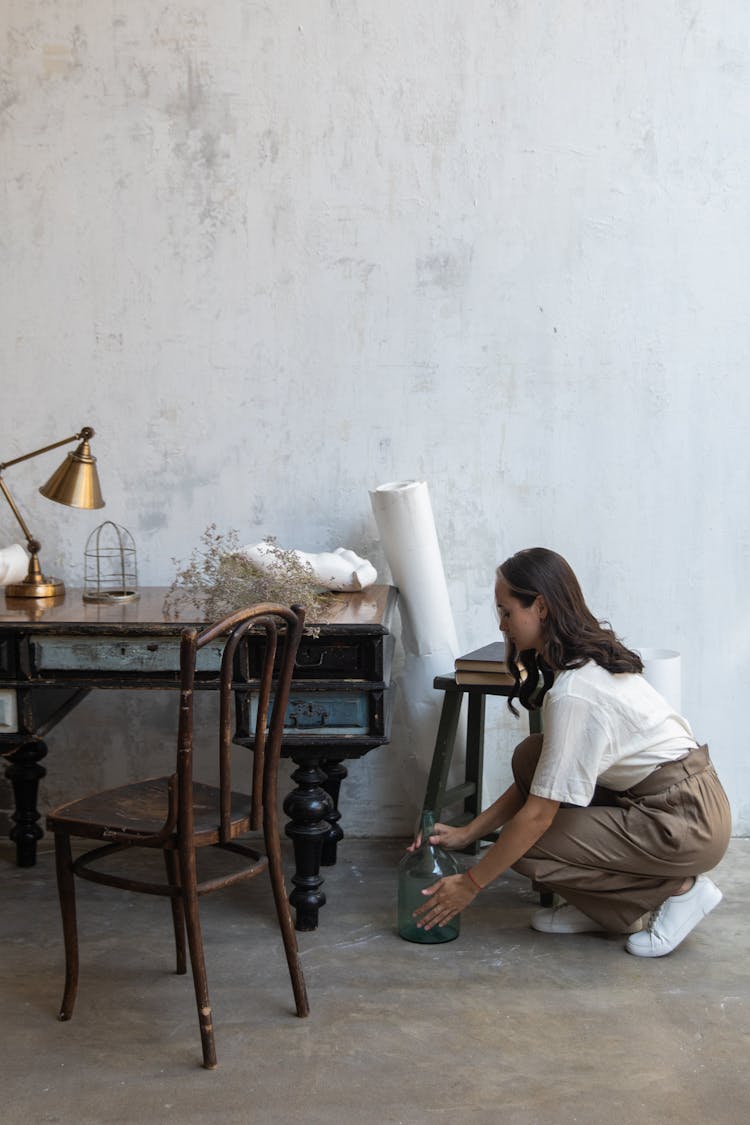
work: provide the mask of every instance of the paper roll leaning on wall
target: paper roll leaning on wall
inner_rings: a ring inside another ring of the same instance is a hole
[[[452,672],[458,649],[457,638],[427,484],[423,481],[400,481],[382,484],[369,494],[383,549],[394,583],[399,588],[399,605],[405,661],[403,673],[398,677],[397,707],[405,727],[405,786],[417,810],[421,808],[432,758],[443,696],[433,688],[434,676]],[[457,743],[454,765],[462,759],[463,747]]]
[[[682,714],[681,658],[679,652],[670,649],[652,648],[639,648],[638,651],[644,666],[643,674],[645,679],[670,703],[677,714]]]

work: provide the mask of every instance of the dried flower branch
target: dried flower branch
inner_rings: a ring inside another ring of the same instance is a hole
[[[178,569],[164,602],[165,616],[173,616],[179,606],[187,604],[198,609],[207,620],[214,620],[243,607],[263,602],[274,602],[286,605],[298,604],[306,606],[309,620],[314,620],[330,595],[322,591],[310,565],[300,561],[293,551],[280,548],[272,537],[266,540],[273,563],[267,572],[242,555],[237,532],[220,533],[213,523],[201,534],[201,546],[194,549],[187,563],[183,565],[177,560],[173,560]]]

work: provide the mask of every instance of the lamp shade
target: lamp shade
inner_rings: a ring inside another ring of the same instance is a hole
[[[88,440],[83,440],[75,451],[67,454],[66,459],[49,479],[39,490],[42,495],[49,499],[67,506],[85,509],[98,509],[104,506],[96,465],[96,458],[91,455]]]

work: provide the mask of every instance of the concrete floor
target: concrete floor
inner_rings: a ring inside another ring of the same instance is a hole
[[[204,899],[203,915],[220,1069],[203,1071],[190,977],[172,975],[171,927],[166,902],[79,883],[82,971],[76,1014],[67,1025],[55,1019],[62,986],[62,949],[52,859],[46,840],[36,869],[17,869],[10,845],[0,845],[4,1042],[1,1065],[0,1120],[5,1125],[130,1125],[137,1122],[297,1125],[462,1123],[517,1125],[745,1124],[750,1118],[749,839],[734,840],[716,875],[726,899],[671,957],[655,960],[637,959],[623,952],[623,939],[596,935],[556,937],[534,933],[527,924],[537,902],[526,880],[512,874],[496,883],[465,916],[459,940],[446,946],[426,947],[403,942],[395,933],[396,869],[402,845],[373,839],[343,841],[337,867],[326,870],[328,901],[317,932],[299,935],[313,1015],[299,1021],[263,886],[252,884]]]

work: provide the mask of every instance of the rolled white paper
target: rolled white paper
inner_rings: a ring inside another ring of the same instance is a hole
[[[8,547],[0,549],[0,587],[23,581],[27,575],[29,563],[29,556],[24,548],[19,544],[14,544]]]
[[[381,485],[369,494],[384,550],[395,584],[399,589],[405,651],[421,655],[444,652],[451,657],[446,669],[451,672],[458,645],[427,483],[423,481],[401,481]]]
[[[682,714],[681,656],[679,652],[670,649],[650,648],[642,648],[638,650],[644,665],[643,676],[671,705],[677,714]]]
[[[381,485],[369,494],[385,555],[395,584],[398,588],[405,662],[403,672],[398,678],[399,694],[396,710],[405,731],[404,783],[417,808],[421,808],[433,754],[443,696],[433,688],[434,676],[452,673],[458,645],[427,483],[423,481],[400,481]],[[453,760],[454,770],[460,767],[464,752],[464,738],[462,730],[457,738]]]

